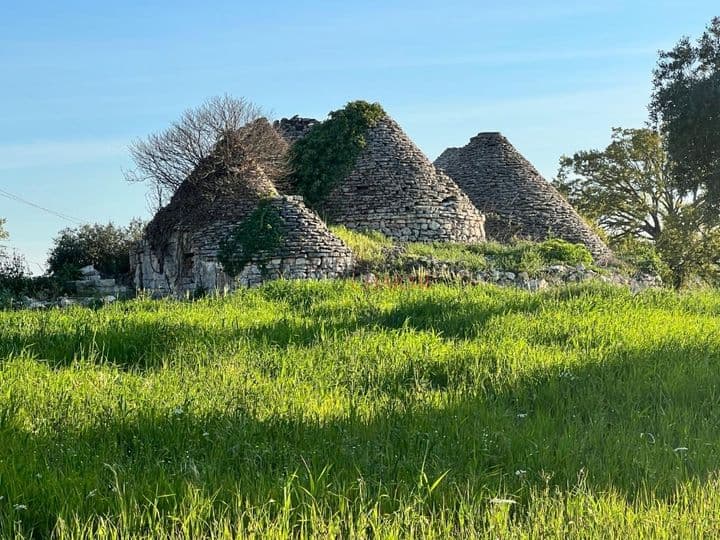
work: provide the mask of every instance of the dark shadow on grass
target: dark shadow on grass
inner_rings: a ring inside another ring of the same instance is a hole
[[[435,331],[448,338],[464,339],[478,336],[491,319],[514,313],[523,313],[530,314],[536,312],[542,305],[542,297],[529,295],[505,300],[501,302],[495,301],[480,302],[458,298],[449,304],[445,298],[437,299],[429,296],[404,302],[385,312],[379,313],[375,318],[366,320],[366,324],[395,329],[407,327],[422,331]]]
[[[124,369],[144,370],[158,368],[167,362],[196,361],[204,355],[232,352],[241,341],[282,348],[293,346],[311,346],[330,337],[339,338],[360,329],[394,329],[408,328],[420,331],[433,331],[448,339],[467,338],[480,335],[483,327],[493,318],[513,313],[534,313],[542,307],[545,297],[541,295],[517,295],[509,298],[499,290],[492,291],[482,299],[462,297],[462,293],[435,298],[431,293],[404,299],[390,309],[380,309],[369,299],[365,302],[342,306],[323,305],[323,301],[332,297],[333,290],[316,286],[309,289],[310,296],[305,299],[301,293],[293,300],[286,296],[295,290],[287,287],[267,290],[283,302],[296,306],[287,316],[256,324],[245,320],[241,326],[192,324],[168,318],[144,320],[130,315],[96,323],[87,319],[67,327],[46,329],[42,324],[32,332],[20,331],[6,335],[0,342],[0,358],[27,352],[56,366],[67,365],[80,358],[100,363],[107,362]]]
[[[164,358],[172,361],[184,344],[190,344],[212,338],[203,327],[163,320],[143,321],[117,319],[112,324],[95,327],[85,324],[80,324],[71,329],[46,331],[41,329],[28,333],[22,332],[5,337],[0,344],[0,357],[28,353],[42,361],[47,361],[56,366],[68,365],[75,360],[83,359],[102,363],[107,362],[124,369],[147,369],[161,366]]]
[[[515,496],[522,504],[531,489],[556,486],[565,491],[576,486],[581,477],[587,488],[598,495],[613,489],[631,501],[641,498],[643,491],[669,502],[677,485],[694,480],[703,482],[720,468],[716,455],[720,445],[720,404],[716,396],[720,381],[720,350],[669,342],[652,350],[616,349],[600,363],[579,368],[538,371],[505,386],[476,385],[474,395],[449,386],[442,405],[430,406],[393,376],[378,385],[396,397],[368,421],[352,413],[343,419],[326,421],[280,415],[259,419],[250,403],[228,404],[228,410],[208,415],[196,414],[190,406],[161,414],[97,415],[97,425],[89,429],[40,435],[29,432],[16,412],[6,412],[0,423],[0,438],[6,459],[0,463],[0,478],[4,478],[5,506],[18,501],[33,501],[33,507],[22,518],[42,534],[48,533],[65,503],[84,519],[119,508],[114,484],[121,481],[125,494],[139,501],[154,500],[158,493],[174,495],[160,501],[160,512],[167,512],[194,487],[218,495],[216,505],[238,493],[255,506],[282,499],[289,477],[297,471],[299,485],[310,487],[309,475],[317,475],[328,465],[332,466],[315,497],[332,505],[336,494],[357,485],[360,476],[371,501],[382,493],[391,495],[380,504],[385,511],[395,511],[397,496],[413,492],[423,471],[431,481],[449,471],[431,499],[452,504],[459,490],[484,499],[494,495]],[[60,483],[67,498],[60,501],[50,493]],[[433,374],[420,371],[414,375],[418,385]]]

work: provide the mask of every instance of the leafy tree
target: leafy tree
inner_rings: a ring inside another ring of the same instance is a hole
[[[611,143],[603,150],[582,151],[561,159],[561,166],[555,182],[579,211],[602,227],[616,251],[627,256],[641,268],[656,271],[679,288],[695,275],[713,282],[720,276],[720,228],[707,218],[705,192],[701,189],[688,192],[674,184],[672,174],[674,167],[669,157],[661,134],[651,129],[617,129],[613,130]]]
[[[667,216],[676,216],[685,203],[681,193],[672,186],[669,163],[661,135],[651,129],[631,129],[613,128],[610,144],[603,150],[579,151],[571,157],[562,156],[559,172],[555,182],[571,203],[585,216],[597,222],[607,233],[611,240],[618,241],[624,238],[640,238],[657,241],[662,233]]]
[[[709,205],[708,210],[715,211],[720,204],[720,17],[715,17],[700,38],[694,43],[687,37],[682,38],[671,51],[662,51],[654,75],[654,90],[650,106],[651,117],[655,121],[666,138],[668,151],[673,163],[673,179],[676,185],[685,192],[705,191]]]
[[[102,275],[110,277],[124,277],[130,272],[129,254],[133,243],[139,240],[142,234],[143,224],[140,220],[134,220],[126,227],[119,227],[111,223],[106,225],[98,224],[88,224],[75,228],[69,228],[62,230],[54,240],[54,245],[49,255],[48,262],[48,271],[54,275],[69,278],[76,274],[81,267],[93,264]]]
[[[656,245],[659,254],[672,271],[672,278],[674,287],[680,287],[685,284],[691,279],[696,277],[714,285],[720,284],[720,227],[708,225],[701,206],[687,205],[676,215],[669,217],[665,228]]]
[[[4,245],[0,244],[0,308],[8,307],[12,305],[12,299],[26,291],[28,282],[30,281],[29,272],[26,260],[18,252],[9,253]],[[5,240],[9,238],[9,234],[5,228],[6,219],[0,218],[0,240]]]

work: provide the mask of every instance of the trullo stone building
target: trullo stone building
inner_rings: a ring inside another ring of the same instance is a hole
[[[341,224],[355,230],[376,230],[396,240],[429,242],[436,241],[474,243],[485,241],[484,217],[451,178],[437,170],[394,120],[385,114],[364,133],[365,144],[349,174],[334,186],[321,205],[321,213],[330,223]],[[292,139],[312,131],[312,125],[302,119],[281,123],[279,127]]]
[[[259,167],[248,162],[233,170],[220,171],[213,159],[208,159],[195,170],[178,189],[167,206],[159,210],[146,229],[145,235],[132,256],[136,288],[161,295],[181,295],[199,290],[231,289],[239,285],[254,285],[270,279],[331,278],[343,276],[352,269],[353,255],[344,243],[330,232],[317,215],[306,207],[299,197],[280,195]],[[229,276],[218,259],[221,243],[231,236],[238,226],[253,215],[261,205],[277,217],[282,226],[281,238],[278,244],[253,254],[251,259],[237,275]]]
[[[502,134],[494,132],[479,134],[471,139],[467,145],[461,148],[448,148],[435,160],[435,166],[449,175],[470,198],[475,205],[487,217],[486,230],[488,238],[504,242],[515,237],[540,241],[552,237],[586,245],[596,259],[601,262],[608,260],[612,255],[609,249],[566,200],[512,145]]]

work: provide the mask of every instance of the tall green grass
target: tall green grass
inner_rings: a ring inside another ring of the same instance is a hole
[[[0,313],[0,537],[78,538],[323,537],[673,537],[717,536],[720,531],[720,478],[720,294],[647,291],[639,295],[606,286],[576,286],[534,294],[485,286],[372,286],[341,282],[277,282],[222,298],[208,298],[189,303],[140,299],[103,308]]]
[[[332,232],[344,241],[355,255],[358,266],[362,271],[390,272],[388,254],[394,252],[394,264],[411,263],[421,258],[429,258],[474,272],[489,270],[525,272],[532,276],[536,276],[549,265],[566,264],[574,266],[579,264],[592,265],[592,256],[585,246],[571,243],[558,239],[551,239],[540,242],[518,240],[505,244],[494,242],[486,242],[479,244],[467,244],[442,242],[428,243],[417,242],[405,243],[396,243],[391,239],[376,231],[368,231],[362,232],[351,230],[343,226],[331,226]],[[627,264],[623,271],[633,272],[637,270],[633,265]]]

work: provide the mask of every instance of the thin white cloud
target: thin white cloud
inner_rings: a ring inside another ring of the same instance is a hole
[[[128,139],[112,139],[100,140],[41,141],[35,141],[27,143],[7,144],[0,144],[0,170],[7,170],[48,166],[87,163],[100,161],[110,158],[114,158],[127,154]]]

